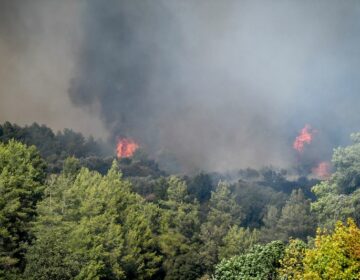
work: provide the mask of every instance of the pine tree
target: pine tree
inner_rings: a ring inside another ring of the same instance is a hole
[[[115,161],[106,176],[101,175],[84,168],[79,171],[67,172],[65,167],[63,173],[59,176],[53,176],[46,190],[46,198],[39,204],[39,217],[36,224],[36,242],[30,248],[27,256],[28,264],[26,271],[27,279],[91,279],[149,279],[156,273],[160,266],[161,258],[158,253],[157,243],[150,221],[149,207],[144,205],[144,200],[138,195],[131,192],[131,186],[129,182],[122,179]],[[40,254],[46,245],[51,249],[50,254]],[[62,233],[59,237],[58,232]],[[67,266],[63,264],[72,264]]]
[[[161,234],[159,238],[160,246],[161,250],[165,257],[163,265],[166,274],[165,279],[195,279],[201,276],[202,272],[200,261],[199,250],[197,242],[199,231],[199,205],[197,201],[191,201],[187,190],[187,186],[185,182],[176,177],[171,176],[168,181],[169,186],[167,190],[168,201],[161,201],[162,209]]]
[[[200,238],[203,243],[201,255],[204,265],[210,273],[213,269],[214,265],[219,262],[220,254],[219,250],[224,244],[224,238],[232,225],[240,225],[242,218],[241,208],[237,204],[230,190],[230,186],[226,183],[220,182],[214,192],[212,192],[209,204],[209,211],[206,222],[202,224]]]
[[[308,236],[312,236],[315,232],[316,224],[311,212],[310,211],[310,200],[306,199],[301,189],[293,190],[290,196],[285,205],[282,209],[277,228],[281,239],[285,241],[290,238],[299,238],[305,241]]]
[[[24,266],[23,253],[24,255],[24,245],[32,241],[31,223],[34,219],[36,215],[36,205],[42,195],[44,179],[45,179],[45,163],[40,157],[34,145],[30,147],[15,141],[11,140],[6,144],[0,144],[0,274],[15,268],[22,270]]]
[[[219,255],[220,259],[234,257],[232,256],[243,254],[248,249],[252,247],[259,242],[260,235],[257,229],[241,228],[236,225],[231,226],[226,235],[223,239],[223,245],[219,249]]]

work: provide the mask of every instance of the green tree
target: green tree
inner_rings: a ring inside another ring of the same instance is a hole
[[[280,217],[277,225],[277,229],[281,239],[284,241],[288,240],[290,238],[299,238],[305,241],[308,236],[312,236],[315,232],[315,228],[316,226],[315,221],[310,210],[310,200],[306,199],[301,189],[293,190],[291,194],[284,207],[282,208]]]
[[[304,279],[318,280],[322,279],[327,280],[351,280],[360,279],[360,229],[358,228],[353,220],[349,219],[345,225],[341,222],[337,222],[334,232],[330,233],[326,230],[318,230],[315,242],[315,247],[306,251],[304,262]]]
[[[100,140],[95,141],[91,136],[86,140],[82,134],[66,129],[62,132],[59,132],[55,135],[53,131],[48,127],[34,123],[29,126],[21,127],[15,124],[11,124],[10,122],[6,122],[0,126],[0,142],[6,143],[10,140],[13,139],[29,146],[31,145],[35,145],[41,156],[47,161],[47,172],[60,173],[64,159],[70,156],[82,157],[83,166],[93,167],[92,169],[103,171],[104,167],[106,170],[101,174],[106,174],[106,172],[111,166],[111,161],[109,166],[107,161],[98,157],[113,153],[108,150],[106,145]]]
[[[67,177],[70,179],[75,179],[77,175],[81,168],[80,162],[77,158],[73,157],[68,157],[64,162],[63,167],[63,171],[62,171],[65,177]]]
[[[67,280],[74,279],[81,269],[81,264],[80,260],[74,253],[68,241],[69,232],[77,225],[70,223],[66,225],[61,224],[57,225],[54,218],[53,222],[48,219],[48,226],[39,230],[36,234],[37,239],[28,249],[26,256],[27,260],[26,268],[24,274],[24,279],[30,279],[45,280],[49,279],[56,280]]]
[[[317,200],[312,203],[311,206],[312,211],[316,214],[317,220],[319,226],[329,228],[333,228],[337,220],[345,221],[347,217],[351,217],[355,219],[359,224],[360,220],[360,189],[357,190],[350,194],[338,194],[335,183],[334,185],[331,181],[324,181],[319,184],[313,187],[313,191],[317,197]]]
[[[336,186],[337,192],[341,194],[349,194],[351,193],[360,187],[360,133],[355,133],[350,135],[353,142],[353,144],[346,147],[340,147],[335,150],[333,155],[332,162],[336,170],[332,176],[331,180]]]
[[[234,193],[236,202],[241,206],[244,215],[242,225],[248,227],[255,227],[257,228],[263,225],[263,220],[268,208],[272,206],[279,209],[283,207],[288,196],[284,193],[275,191],[270,187],[253,182],[248,182],[240,181],[234,185]]]
[[[219,262],[220,254],[219,249],[224,246],[224,238],[232,225],[240,225],[243,217],[240,206],[236,202],[232,194],[231,193],[229,184],[222,182],[220,182],[217,187],[212,193],[209,202],[209,212],[206,221],[202,224],[200,238],[203,244],[201,254],[203,263],[209,273],[213,270],[215,264]]]
[[[231,226],[226,235],[223,239],[223,245],[219,249],[219,255],[220,259],[234,257],[232,256],[239,255],[245,253],[245,251],[259,242],[260,234],[257,229],[241,228],[236,225]]]
[[[4,272],[18,267],[21,271],[24,267],[23,255],[25,251],[23,245],[28,243],[32,240],[31,223],[34,219],[36,215],[36,205],[42,195],[43,185],[45,178],[45,164],[34,146],[28,147],[11,139],[7,144],[0,143],[0,271]]]
[[[317,216],[319,225],[329,228],[333,228],[337,220],[345,221],[349,217],[353,218],[358,223],[360,223],[360,138],[360,133],[350,135],[353,142],[353,144],[346,147],[342,147],[335,149],[332,160],[335,170],[335,171],[329,179],[313,187],[312,191],[316,194],[317,200],[310,206]]]
[[[289,198],[280,210],[273,205],[268,206],[267,211],[263,219],[264,227],[261,229],[262,241],[268,242],[272,240],[279,239],[286,241],[290,238],[300,238],[304,240],[309,236],[312,236],[315,232],[316,223],[310,208],[310,200],[305,198],[301,189],[297,190],[293,190]]]
[[[197,200],[201,203],[203,203],[209,200],[211,196],[211,191],[213,191],[213,185],[210,177],[208,174],[200,173],[191,179],[189,185],[189,192],[196,197]]]
[[[302,240],[296,239],[291,239],[284,252],[284,256],[280,261],[280,267],[278,270],[279,280],[303,280],[304,270],[304,266],[303,262],[307,246]]]
[[[264,216],[263,221],[264,226],[261,229],[261,240],[264,242],[269,242],[273,240],[275,240],[279,238],[278,226],[278,222],[280,214],[280,213],[279,209],[275,206],[270,204],[267,208],[266,213]]]
[[[284,251],[284,244],[279,241],[274,241],[265,245],[256,245],[246,253],[229,259],[225,259],[216,266],[215,273],[215,279],[220,280],[235,280],[242,279],[251,280],[276,279],[277,275],[277,270],[280,266],[279,260],[282,258]]]
[[[162,208],[161,234],[159,237],[160,246],[162,253],[166,256],[163,265],[166,274],[165,279],[195,279],[201,276],[202,270],[200,261],[199,250],[197,242],[199,231],[199,204],[195,201],[191,202],[187,190],[187,185],[184,181],[172,175],[168,180],[168,185],[167,194],[168,200],[161,202]]]
[[[153,227],[150,223],[153,208],[145,204],[143,199],[138,195],[131,192],[131,186],[129,182],[122,179],[115,162],[105,177],[96,172],[92,172],[84,168],[79,171],[75,178],[73,172],[64,171],[60,176],[54,176],[46,190],[46,197],[39,205],[39,216],[36,226],[37,239],[27,255],[28,265],[26,272],[28,279],[72,279],[75,274],[75,279],[148,279],[154,275],[160,267],[161,259],[158,253],[157,243],[154,237]],[[40,254],[45,246],[51,247],[51,254]],[[56,232],[62,232],[61,236],[57,238]],[[66,262],[73,265],[65,266]],[[63,264],[60,259],[64,259]]]
[[[38,211],[39,215],[35,224],[34,230],[36,239],[28,249],[26,256],[27,262],[26,269],[24,275],[26,279],[37,279],[41,280],[52,279],[74,279],[79,273],[83,264],[79,254],[75,254],[76,250],[73,248],[69,237],[78,225],[71,213],[71,204],[73,195],[70,195],[69,190],[74,183],[80,171],[78,159],[71,157],[65,160],[61,175],[51,175],[48,180],[46,188],[44,192],[45,198],[42,202],[38,204]]]

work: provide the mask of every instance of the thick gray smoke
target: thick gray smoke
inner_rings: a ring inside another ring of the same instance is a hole
[[[83,8],[83,1],[64,0],[60,1],[52,0],[0,0],[0,122],[9,121],[21,124],[28,124],[34,121],[48,125],[55,129],[71,128],[97,136],[106,135],[106,131],[97,115],[93,113],[96,109],[86,110],[73,106],[68,95],[69,81],[74,74],[75,62],[83,36],[83,27],[81,23],[81,12]]]
[[[152,1],[126,0],[89,1],[64,1],[57,5],[65,9],[75,5],[77,12],[70,12],[64,22],[74,23],[75,38],[69,33],[74,51],[59,58],[75,63],[68,78],[68,96],[61,92],[61,97],[65,100],[69,96],[75,106],[91,113],[92,118],[97,111],[107,130],[114,139],[118,136],[134,137],[153,157],[165,158],[173,154],[186,169],[222,170],[250,166],[276,165],[287,166],[295,163],[296,157],[291,145],[298,131],[307,123],[318,129],[316,146],[312,150],[321,159],[328,156],[334,146],[345,143],[349,133],[360,130],[360,113],[358,109],[360,102],[360,81],[358,71],[360,64],[360,1],[220,1],[216,0],[186,1],[158,0]],[[65,35],[59,42],[56,33],[39,36],[51,45],[53,40],[68,49],[70,44]],[[54,11],[50,11],[48,20],[51,24]],[[61,24],[58,33],[63,34]],[[58,69],[48,69],[56,73]],[[40,92],[43,97],[48,93]],[[51,5],[44,2],[44,7]]]

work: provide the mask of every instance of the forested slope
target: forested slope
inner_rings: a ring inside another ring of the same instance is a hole
[[[170,175],[160,170],[155,162],[143,156],[118,160],[102,147],[101,143],[68,130],[55,134],[49,128],[35,124],[27,127],[5,123],[0,128],[0,260],[0,279],[265,279],[359,279],[360,273],[360,211],[360,134],[352,134],[353,144],[347,147],[335,149],[333,158],[334,172],[330,178],[321,182],[303,177],[291,180],[287,178],[286,171],[272,168],[239,170],[237,180],[225,181],[226,175],[201,173],[192,175]],[[98,165],[88,163],[91,157],[99,161]]]

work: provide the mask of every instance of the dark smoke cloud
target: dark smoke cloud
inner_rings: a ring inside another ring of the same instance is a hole
[[[165,81],[169,75],[172,61],[167,56],[176,43],[178,30],[172,27],[173,23],[168,10],[161,2],[141,1],[120,1],[112,0],[107,2],[97,1],[88,1],[84,13],[83,23],[85,27],[85,37],[82,50],[78,58],[78,73],[72,80],[69,92],[74,105],[87,106],[94,104],[99,104],[104,122],[114,135],[122,136],[128,134],[137,137],[144,138],[148,135],[151,139],[155,133],[146,134],[152,129],[157,129],[154,118],[157,111],[167,104],[166,100],[159,100],[167,95],[162,88],[158,97],[151,85],[158,77]]]
[[[55,129],[71,128],[97,136],[107,136],[106,131],[95,113],[97,108],[89,107],[92,111],[74,107],[68,96],[69,81],[74,73],[75,61],[82,39],[83,27],[80,21],[83,1],[64,0],[60,1],[52,0],[0,0],[0,122],[9,121],[21,124],[28,124],[34,122],[44,123]]]
[[[360,115],[357,109],[360,100],[358,72],[359,61],[360,3],[356,1],[129,1],[89,1],[84,18],[86,32],[78,67],[79,73],[73,80],[70,94],[75,104],[85,106],[95,103],[100,104],[103,119],[113,135],[129,135],[138,139],[154,153],[160,149],[173,152],[186,166],[214,169],[223,169],[249,165],[286,164],[294,160],[291,143],[298,130],[307,122],[320,131],[317,137],[322,140],[317,146],[319,158],[328,156],[333,146],[342,143],[349,132],[360,128]]]
[[[56,34],[39,32],[44,23],[31,30],[30,40],[18,30],[6,29],[11,37],[31,42],[34,33],[45,42],[41,50],[47,54],[45,46],[59,45],[69,51],[58,56],[59,61],[70,61],[75,64],[63,79],[68,82],[68,97],[59,91],[53,96],[59,99],[69,97],[76,108],[81,108],[94,119],[97,113],[113,139],[119,136],[129,136],[138,140],[151,155],[164,158],[167,153],[174,154],[186,169],[220,170],[251,166],[275,165],[286,166],[296,163],[297,157],[292,149],[292,142],[300,129],[308,122],[318,131],[316,140],[308,153],[320,160],[329,156],[333,147],[346,143],[349,133],[360,130],[360,114],[358,110],[360,82],[358,69],[360,64],[360,1],[222,1],[213,0],[191,1],[89,0],[85,1],[57,1],[57,8],[73,11],[70,7],[76,6],[76,13],[72,12],[61,20]],[[45,23],[52,22],[54,1],[43,1],[42,10],[35,9],[38,16],[47,13]],[[30,2],[25,6],[40,7]],[[26,19],[31,13],[26,9]],[[29,54],[29,46],[25,53]]]

